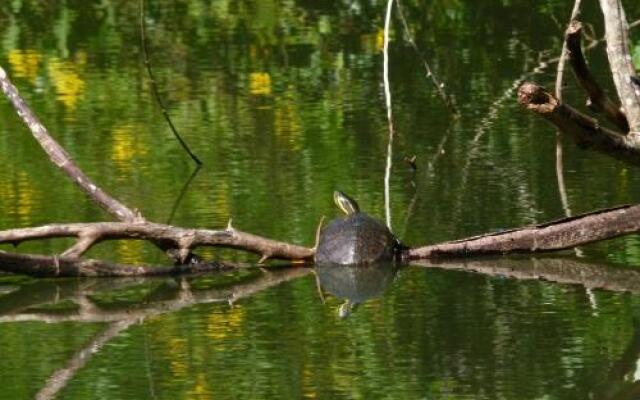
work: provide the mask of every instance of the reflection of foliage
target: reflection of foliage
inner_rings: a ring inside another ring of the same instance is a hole
[[[220,275],[216,275],[197,277],[190,280],[190,285],[193,290],[201,290],[218,289],[231,287],[240,283],[245,283],[254,279],[262,274],[260,271],[253,269],[241,269],[236,271],[231,272]]]
[[[35,83],[38,73],[39,66],[42,56],[33,50],[22,50],[14,49],[8,52],[8,60],[11,67],[11,70],[16,77],[21,78],[25,78],[31,81],[31,83]]]
[[[58,99],[71,111],[75,110],[77,103],[85,88],[85,83],[79,74],[79,70],[86,62],[86,55],[83,53],[78,53],[77,61],[73,63],[55,58],[48,59],[49,73],[57,93]]]
[[[271,95],[271,78],[269,73],[263,72],[254,72],[249,75],[249,90],[251,94],[256,95]]]
[[[245,312],[242,306],[234,306],[234,307],[221,310],[213,310],[209,315],[207,319],[208,323],[207,330],[207,336],[214,340],[221,340],[241,337],[242,333],[242,326],[246,317]]]

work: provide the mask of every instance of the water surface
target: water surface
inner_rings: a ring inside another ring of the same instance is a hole
[[[637,334],[638,297],[633,272],[640,260],[640,244],[636,236],[584,247],[579,261],[572,251],[562,254],[553,271],[540,269],[544,260],[513,258],[513,264],[414,266],[393,273],[386,286],[354,307],[347,318],[338,317],[345,300],[327,290],[320,297],[313,272],[240,272],[227,276],[135,281],[6,281],[0,285],[0,383],[0,399],[30,399],[47,384],[49,377],[121,320],[128,323],[76,369],[57,397],[67,399],[245,398],[534,399],[633,398],[639,340]],[[85,171],[109,192],[153,221],[210,228],[224,227],[231,217],[238,229],[311,246],[319,218],[338,214],[330,195],[337,188],[350,194],[370,214],[383,218],[383,182],[387,129],[382,83],[382,31],[385,3],[378,1],[195,1],[149,2],[146,17],[149,48],[160,91],[176,126],[205,165],[179,198],[194,168],[169,131],[153,96],[140,51],[137,1],[20,1],[0,2],[0,62],[46,126]],[[547,62],[559,53],[561,33],[554,20],[565,21],[571,9],[567,1],[402,1],[404,12],[419,48],[455,99],[463,117],[454,120],[426,78],[419,58],[405,40],[396,19],[390,46],[390,76],[396,132],[391,190],[394,231],[408,244],[431,243],[558,218],[564,215],[556,185],[554,128],[517,107],[514,88],[525,78],[552,87],[556,65]],[[0,229],[56,222],[110,219],[52,167],[6,101],[0,101],[0,161],[4,167],[0,188]],[[640,175],[633,167],[565,142],[565,181],[573,213],[639,201]],[[89,255],[127,263],[164,261],[162,253],[140,241],[102,244]],[[604,84],[610,86],[602,47],[589,52],[590,63]],[[53,253],[69,245],[65,240],[19,246],[26,251]],[[585,4],[584,16],[601,35],[601,16],[595,4]],[[585,99],[567,75],[566,100],[581,106]],[[204,256],[256,261],[252,255],[206,250]],[[625,4],[630,19],[640,18],[638,4]],[[418,169],[415,173],[401,160],[416,154]],[[548,281],[515,279],[513,269]],[[100,317],[87,322],[73,316],[89,310]],[[175,303],[181,293],[192,293],[191,301]],[[631,32],[635,45],[640,39],[638,30]]]

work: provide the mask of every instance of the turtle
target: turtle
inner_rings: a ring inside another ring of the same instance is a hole
[[[384,224],[372,217],[360,211],[357,202],[341,191],[334,191],[334,202],[346,215],[332,220],[320,233],[316,249],[315,260],[317,264],[362,265],[385,261],[394,261],[400,259],[404,247],[388,228]]]

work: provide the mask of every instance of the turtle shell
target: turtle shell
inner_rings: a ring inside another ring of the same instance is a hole
[[[348,265],[367,264],[382,261],[392,260],[398,251],[398,241],[388,228],[377,220],[363,213],[358,212],[332,221],[321,231],[316,253],[316,262],[320,264],[337,264]]]

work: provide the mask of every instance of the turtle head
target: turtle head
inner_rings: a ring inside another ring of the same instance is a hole
[[[348,196],[344,193],[336,190],[334,193],[334,202],[345,214],[350,215],[354,214],[359,212],[359,207],[356,201]]]

